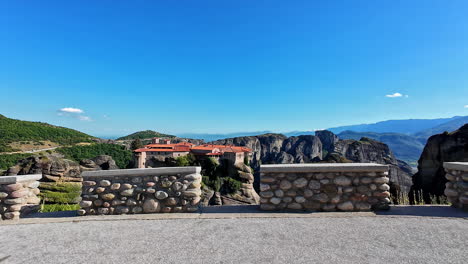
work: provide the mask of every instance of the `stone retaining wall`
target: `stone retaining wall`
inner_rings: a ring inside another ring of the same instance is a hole
[[[444,166],[446,173],[446,178],[448,181],[446,184],[445,195],[447,196],[448,200],[454,207],[463,209],[468,211],[468,162],[445,162]]]
[[[38,180],[42,179],[42,175],[38,174],[32,175],[6,176],[0,176],[0,219],[4,220],[11,219],[15,220],[20,218],[22,216],[39,209],[40,203],[40,198],[37,196],[40,192],[38,188],[39,184]]]
[[[112,214],[162,213],[191,212],[197,211],[201,193],[201,182],[200,167],[170,167],[166,168],[133,169],[123,170],[91,171],[82,173],[83,181],[83,185],[80,205],[82,209],[78,210],[78,214],[83,215],[90,215],[99,214],[103,215]]]
[[[294,210],[321,211],[363,211],[383,209],[389,209],[390,200],[388,170],[389,166],[367,163],[340,163],[326,164],[321,163],[317,164],[296,164],[274,165],[261,165],[260,170],[260,209],[265,210],[281,210],[285,209]]]

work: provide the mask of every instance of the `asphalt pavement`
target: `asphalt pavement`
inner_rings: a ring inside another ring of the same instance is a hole
[[[404,208],[389,211],[395,213],[386,215],[337,213],[331,214],[291,214],[287,217],[264,214],[260,217],[251,216],[257,212],[250,207],[241,216],[233,215],[226,208],[212,209],[210,218],[210,212],[194,214],[189,218],[166,219],[162,218],[128,218],[109,216],[98,219],[78,217],[69,217],[63,222],[52,222],[44,218],[36,218],[37,223],[30,223],[31,219],[20,220],[15,223],[0,224],[0,263],[217,263],[467,263],[468,255],[468,215],[460,211],[444,208],[426,208],[425,212],[433,211],[433,214],[425,215],[421,213],[403,214]],[[439,214],[445,210],[446,216]]]

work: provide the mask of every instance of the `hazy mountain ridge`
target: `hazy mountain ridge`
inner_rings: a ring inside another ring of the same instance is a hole
[[[345,131],[338,134],[338,137],[342,139],[351,139],[358,140],[364,137],[370,138],[387,144],[394,153],[397,158],[409,162],[416,162],[419,158],[424,148],[424,144],[414,136],[396,133],[387,133],[365,132]]]
[[[421,133],[426,130],[439,126],[443,124],[461,118],[465,118],[460,116],[456,116],[449,118],[427,119],[414,119],[392,120],[388,120],[375,123],[367,124],[362,124],[337,127],[326,129],[335,133],[340,133],[344,131],[366,132],[387,133],[398,133],[410,135]],[[458,128],[457,126],[452,129]]]

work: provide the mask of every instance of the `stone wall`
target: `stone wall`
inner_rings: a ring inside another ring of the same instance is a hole
[[[454,207],[463,209],[468,211],[468,162],[446,162],[443,164],[446,172],[446,179],[448,180],[444,193],[447,196],[448,200]]]
[[[260,170],[260,209],[265,210],[281,210],[285,209],[292,210],[319,211],[363,211],[383,209],[389,209],[390,200],[388,170],[388,165],[381,165],[369,163],[331,163],[327,164],[321,163],[314,164],[261,165]]]
[[[78,212],[79,215],[92,215],[151,213],[162,213],[193,212],[198,210],[198,206],[201,194],[201,182],[200,167],[169,167],[165,168],[132,169],[124,170],[92,171],[82,173],[83,181],[81,208]]]
[[[0,220],[14,219],[15,220],[28,213],[38,210],[40,205],[40,198],[37,196],[40,192],[38,188],[39,184],[38,180],[42,178],[42,174],[34,174],[30,175],[10,176],[4,176],[0,177]]]

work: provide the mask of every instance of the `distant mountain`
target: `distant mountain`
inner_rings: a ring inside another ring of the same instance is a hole
[[[146,139],[154,137],[165,137],[172,138],[176,136],[172,135],[165,134],[150,130],[144,130],[146,131],[141,131],[133,133],[129,135],[122,137],[116,139],[119,140],[124,140],[141,139]]]
[[[413,134],[430,129],[455,120],[461,118],[460,116],[456,116],[451,118],[427,119],[415,119],[397,120],[393,120],[383,121],[371,124],[361,124],[357,125],[343,126],[332,128],[326,129],[335,133],[340,133],[344,131],[366,132],[389,133],[399,133],[408,135]],[[459,126],[458,127],[454,127],[450,130],[456,130]]]
[[[468,123],[468,116],[463,116],[465,117],[458,117],[453,119],[449,121],[428,129],[422,130],[414,134],[415,137],[419,138],[424,139],[424,144],[427,139],[433,135],[442,133],[446,131],[449,132],[454,131],[466,124]]]
[[[398,159],[403,160],[410,163],[415,163],[419,158],[424,148],[424,144],[414,136],[396,133],[386,133],[364,132],[346,131],[341,132],[337,135],[341,139],[350,139],[359,140],[363,137],[370,138],[384,143],[388,145]]]
[[[253,136],[271,133],[270,131],[258,131],[254,132],[238,132],[234,133],[218,134],[206,134],[190,133],[178,134],[177,136],[181,138],[201,139],[207,142],[213,141],[221,139],[239,137],[249,136]]]
[[[15,142],[33,141],[36,145],[40,141],[50,141],[62,145],[69,145],[84,142],[90,142],[93,137],[84,133],[68,128],[51,125],[46,123],[17,120],[8,118],[0,114],[0,152],[5,152],[14,151],[8,144]]]

